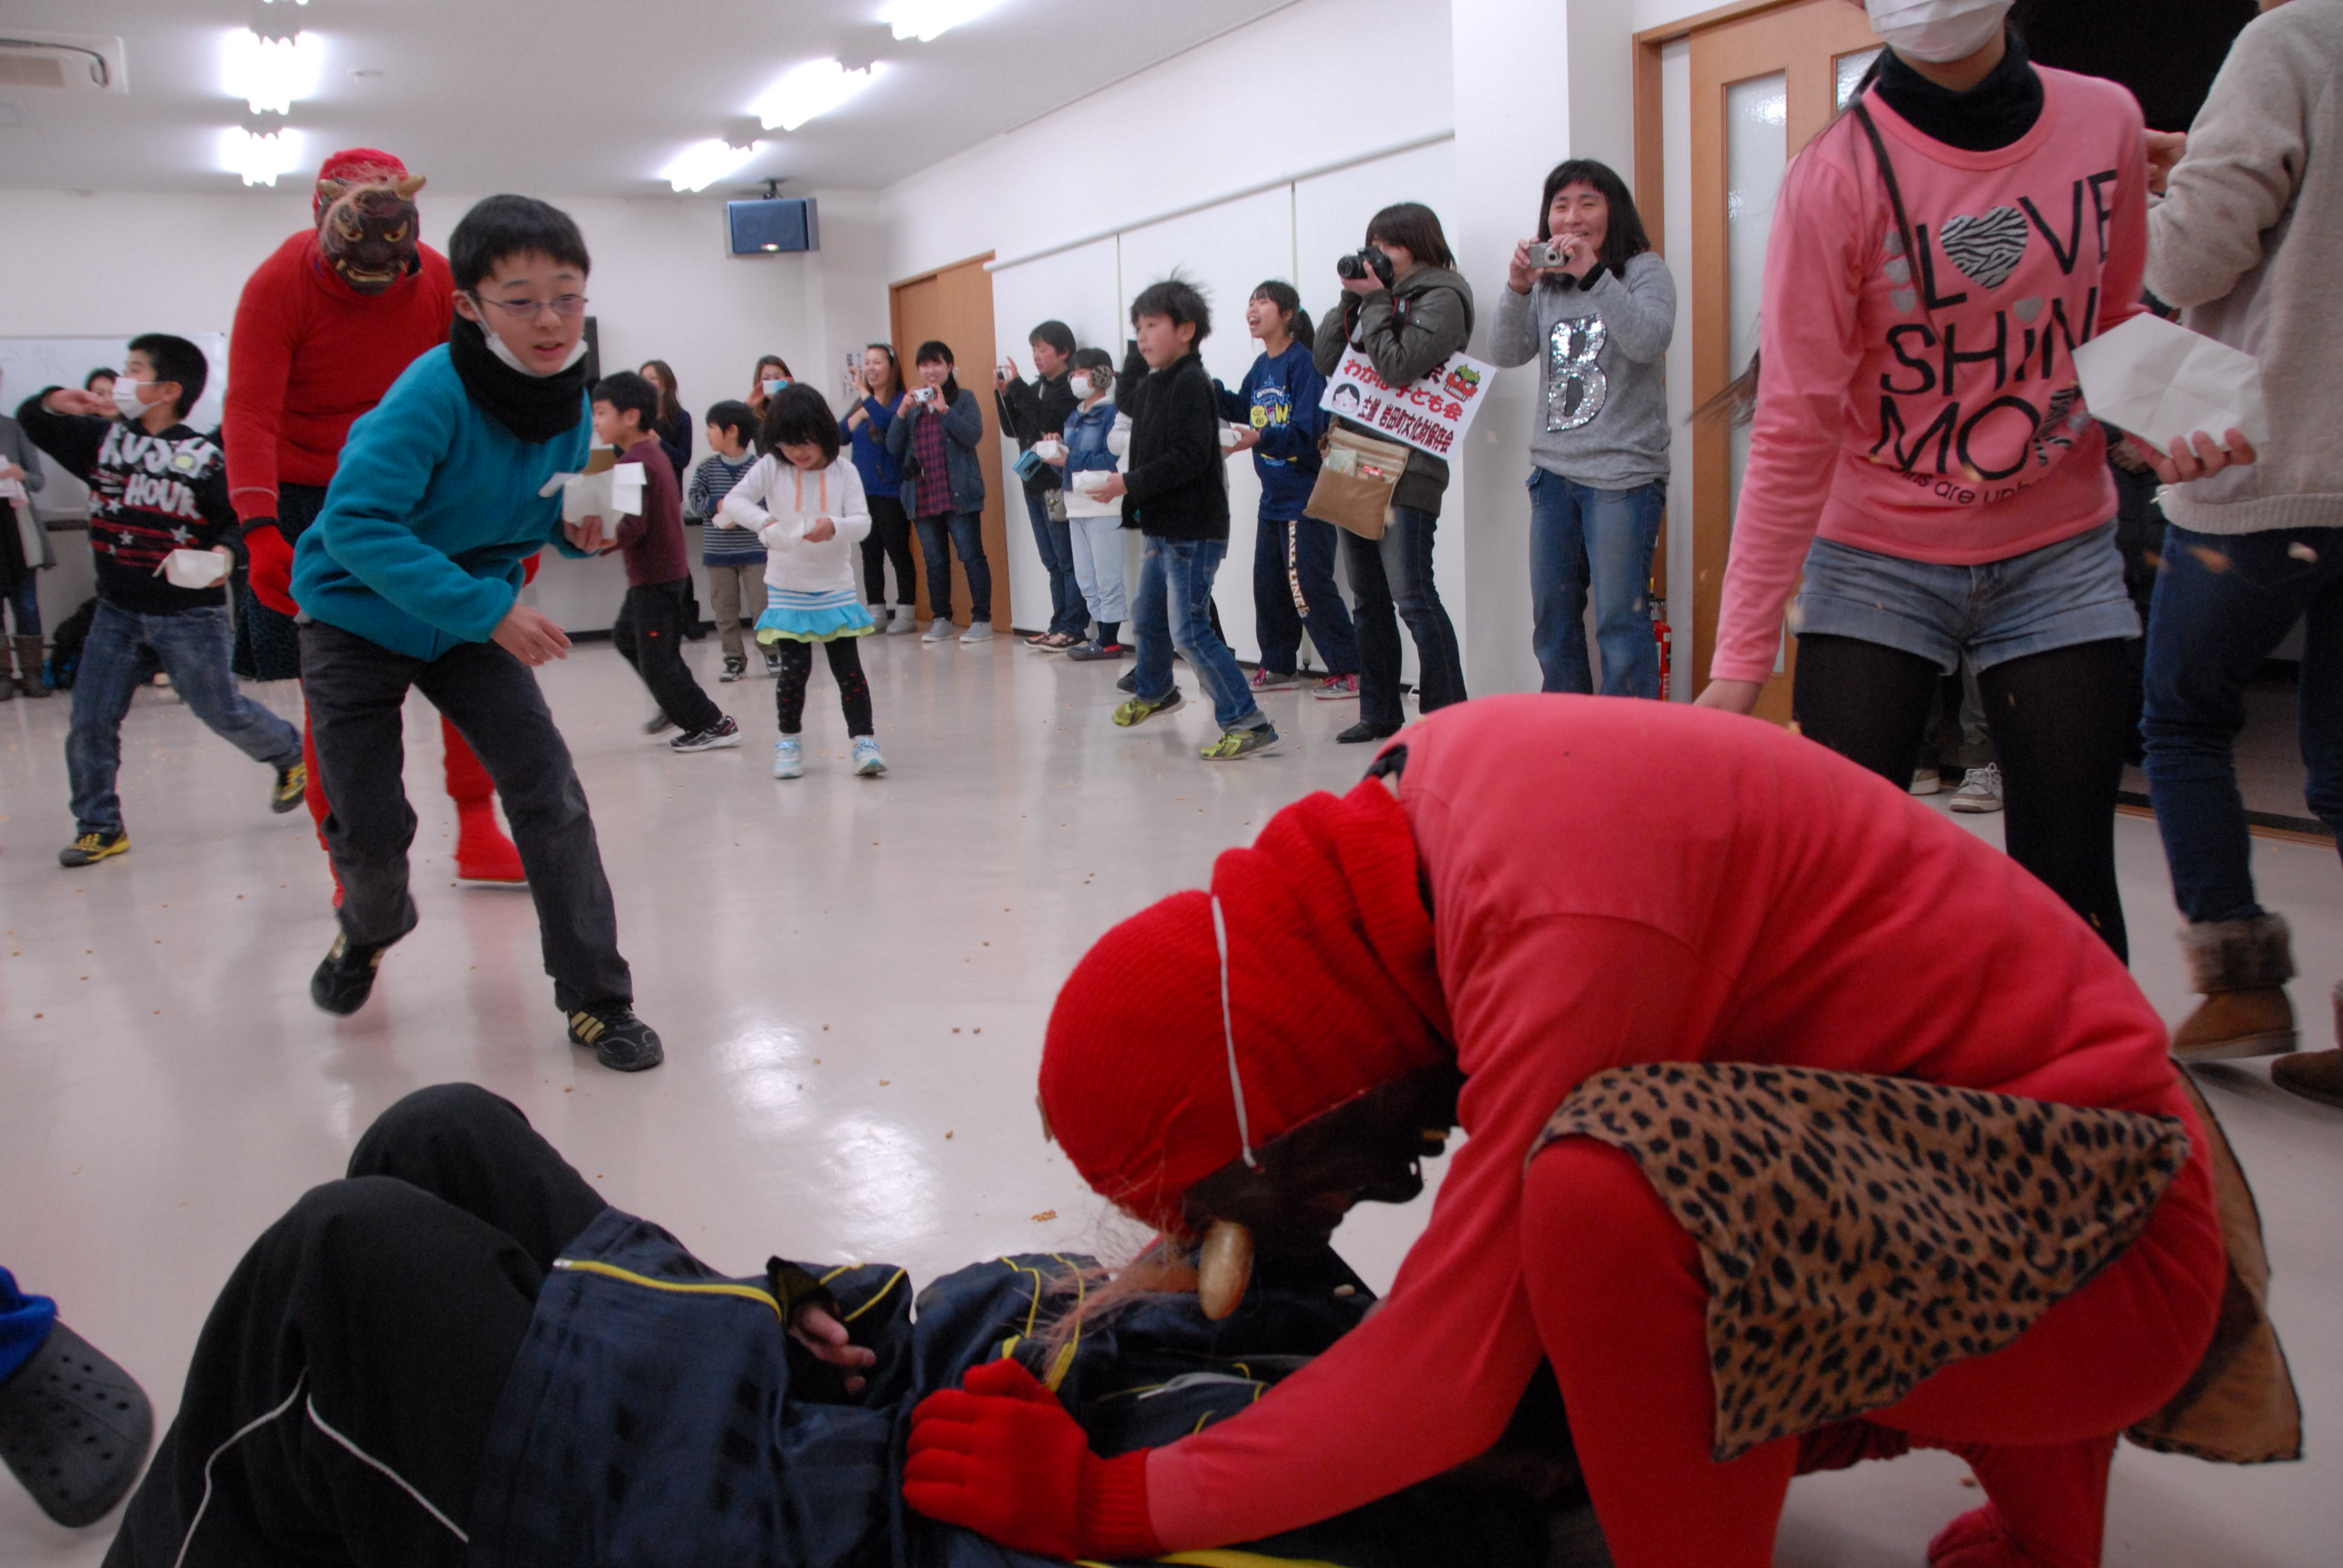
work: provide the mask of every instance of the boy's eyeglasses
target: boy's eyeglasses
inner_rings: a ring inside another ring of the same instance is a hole
[[[496,307],[516,320],[531,320],[548,307],[559,317],[573,318],[582,315],[588,303],[588,297],[575,294],[562,295],[550,300],[486,298],[475,292],[471,295],[477,305]]]

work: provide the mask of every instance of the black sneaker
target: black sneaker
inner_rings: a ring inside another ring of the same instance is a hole
[[[736,721],[729,716],[723,716],[717,725],[706,729],[677,737],[669,742],[670,749],[677,752],[695,752],[736,747],[740,743],[741,735]]]
[[[1335,740],[1342,744],[1354,744],[1379,741],[1398,733],[1399,726],[1376,724],[1363,720],[1338,734]]]
[[[1117,689],[1128,693],[1135,693],[1137,681],[1136,668],[1127,672],[1117,680],[1116,685]]]
[[[568,1036],[573,1044],[592,1050],[602,1066],[618,1071],[639,1071],[659,1066],[665,1058],[659,1035],[634,1014],[629,1004],[619,1002],[568,1012]]]
[[[382,959],[391,943],[361,946],[350,943],[346,934],[338,934],[328,953],[314,971],[309,987],[313,1003],[322,1010],[343,1017],[357,1012],[368,999]]]
[[[647,736],[658,736],[675,727],[674,721],[660,710],[643,722],[642,732]]]
[[[307,775],[306,762],[277,769],[270,799],[270,808],[273,813],[283,814],[291,811],[304,803]]]
[[[131,844],[125,830],[109,833],[95,831],[83,833],[58,855],[59,865],[68,869],[80,869],[128,851]]]
[[[152,1406],[134,1378],[64,1323],[54,1323],[30,1360],[0,1383],[0,1459],[14,1472],[45,1513],[61,1525],[75,1529],[95,1523],[113,1508],[136,1482],[154,1432]]]
[[[723,661],[722,670],[719,677],[719,682],[729,683],[736,682],[743,678],[746,671],[745,658],[727,657]]]

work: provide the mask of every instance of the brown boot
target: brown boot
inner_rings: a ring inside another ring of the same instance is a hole
[[[2294,974],[2288,924],[2280,915],[2264,914],[2244,920],[2193,923],[2181,931],[2181,943],[2191,971],[2191,988],[2207,999],[2173,1034],[2172,1056],[2184,1061],[2215,1060],[2291,1052],[2297,1049],[2296,1021],[2283,986]]]
[[[2272,1081],[2293,1093],[2343,1110],[2343,1048],[2288,1057],[2272,1064]],[[2338,1041],[2343,1041],[2343,984],[2338,984],[2334,998]]]
[[[53,693],[45,678],[44,668],[43,638],[36,634],[14,638],[15,659],[19,672],[19,685],[27,698],[47,698]]]

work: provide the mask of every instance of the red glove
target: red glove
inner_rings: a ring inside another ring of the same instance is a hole
[[[249,580],[252,590],[263,604],[285,616],[293,618],[300,612],[291,595],[290,578],[293,563],[293,548],[272,522],[253,530],[244,540],[249,559]]]
[[[1163,1552],[1148,1519],[1144,1449],[1104,1461],[1091,1453],[1087,1436],[1053,1394],[1013,1359],[988,1362],[968,1372],[961,1388],[930,1395],[914,1410],[904,1488],[905,1500],[923,1515],[973,1529],[1015,1550],[1062,1560],[1088,1557],[1151,1558]]]

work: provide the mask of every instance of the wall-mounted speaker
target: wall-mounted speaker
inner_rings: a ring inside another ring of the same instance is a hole
[[[820,249],[817,207],[812,198],[775,198],[729,201],[726,204],[730,254],[740,256],[810,252]]]

